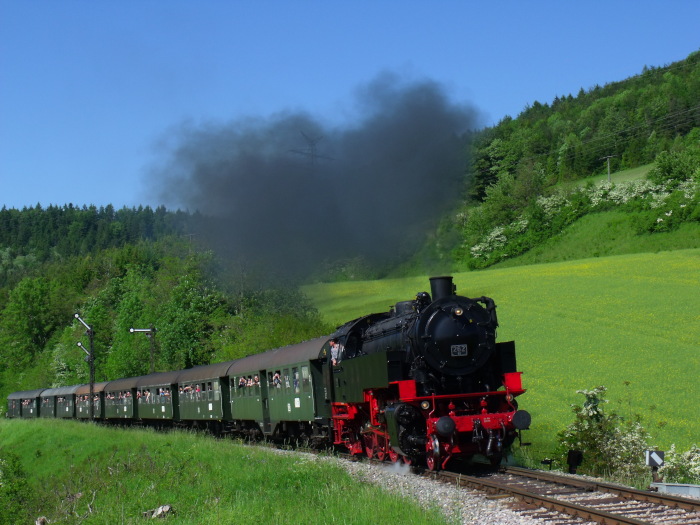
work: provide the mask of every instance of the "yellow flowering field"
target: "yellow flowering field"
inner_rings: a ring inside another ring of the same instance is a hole
[[[655,445],[666,451],[672,443],[684,451],[700,440],[700,249],[627,255],[454,274],[460,295],[475,297],[486,295],[495,299],[500,324],[499,341],[516,340],[519,368],[528,391],[521,399],[521,406],[533,414],[533,425],[527,439],[534,442],[530,454],[535,458],[548,456],[555,446],[556,434],[573,420],[570,404],[584,401],[578,390],[603,385],[607,387],[610,403],[605,407],[627,417],[640,416]],[[418,291],[429,290],[428,277],[379,281],[310,285],[306,290],[326,320],[338,324],[367,313],[387,310],[395,301],[411,299]]]

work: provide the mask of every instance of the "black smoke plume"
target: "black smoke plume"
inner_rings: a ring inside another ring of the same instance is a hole
[[[475,111],[471,107],[451,103],[440,85],[429,81],[407,84],[392,74],[383,74],[357,92],[356,115],[344,126],[323,125],[322,121],[302,112],[285,112],[270,118],[242,118],[226,124],[183,126],[173,138],[164,164],[157,170],[158,187],[166,188],[162,196],[169,206],[200,212],[197,236],[223,255],[243,265],[281,276],[306,277],[317,274],[322,266],[337,261],[359,258],[371,264],[396,264],[416,250],[446,211],[455,205],[463,190],[467,147],[464,133],[475,126]]]

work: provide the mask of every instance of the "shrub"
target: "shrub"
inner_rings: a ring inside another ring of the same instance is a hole
[[[603,475],[620,480],[627,480],[644,475],[649,471],[644,462],[645,452],[648,448],[649,436],[638,420],[628,421],[614,412],[608,413],[604,412],[604,406],[608,401],[605,397],[606,387],[600,386],[590,390],[580,390],[576,392],[586,396],[583,405],[571,405],[575,416],[575,421],[559,434],[560,457],[562,463],[566,465],[566,455],[569,450],[580,450],[583,454],[582,471],[592,475]]]
[[[19,457],[12,453],[0,450],[0,523],[19,523],[26,521],[25,506],[29,498],[29,487]]]
[[[676,187],[683,181],[690,178],[700,180],[700,148],[689,148],[679,152],[673,151],[669,152],[665,151],[659,154],[656,158],[656,166],[650,170],[647,176],[649,180],[657,184],[665,184],[669,187]]]
[[[663,466],[659,468],[659,475],[663,477],[664,481],[670,483],[677,483],[700,484],[700,447],[694,445],[687,451],[682,453],[675,450],[675,443],[665,455]]]

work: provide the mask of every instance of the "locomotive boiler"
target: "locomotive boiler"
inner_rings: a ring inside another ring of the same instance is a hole
[[[482,455],[497,464],[520,431],[529,427],[530,415],[517,407],[516,397],[522,394],[521,373],[516,370],[515,346],[513,342],[496,342],[497,317],[494,301],[487,297],[472,299],[456,295],[456,288],[451,277],[433,277],[431,281],[431,293],[420,292],[413,301],[399,302],[387,313],[369,315],[344,324],[333,336],[345,347],[338,363],[331,367],[332,409],[336,443],[343,443],[353,452],[364,451],[367,455],[411,462],[424,459],[431,470],[441,468],[454,457]]]

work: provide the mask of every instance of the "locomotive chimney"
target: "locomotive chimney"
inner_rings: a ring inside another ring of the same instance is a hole
[[[443,276],[439,277],[430,277],[432,301],[435,301],[444,297],[452,296],[456,294],[456,286],[454,285],[452,276]]]

